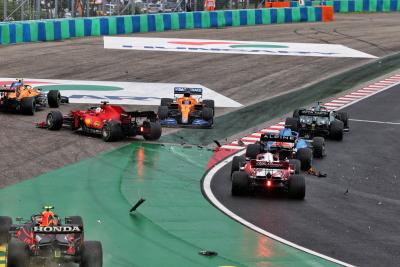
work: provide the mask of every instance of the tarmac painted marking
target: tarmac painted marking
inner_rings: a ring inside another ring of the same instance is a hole
[[[338,100],[334,99],[336,100],[333,100],[329,103],[348,103],[352,100]]]
[[[221,148],[226,149],[232,149],[239,150],[245,148],[240,146],[227,145],[223,145],[222,147],[221,145]]]
[[[261,138],[257,137],[244,137],[242,138],[241,139],[241,140],[252,141],[257,141]]]
[[[271,129],[272,128],[268,128],[260,130],[260,132],[265,133],[279,133],[279,130]]]
[[[325,106],[332,106],[336,107],[344,105],[343,103],[338,103],[331,102],[323,104]]]
[[[382,124],[398,125],[400,125],[400,122],[396,123],[398,122],[387,122],[379,121],[367,120],[353,119],[349,119],[350,121],[361,122],[373,123]]]

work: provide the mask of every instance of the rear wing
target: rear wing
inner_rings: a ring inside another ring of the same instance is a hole
[[[285,169],[289,168],[289,163],[287,162],[271,162],[256,160],[251,160],[250,162],[252,167],[255,168],[260,168],[277,169]]]
[[[328,111],[320,111],[304,110],[300,110],[299,112],[299,116],[308,116],[325,117],[329,117],[330,112]]]
[[[273,134],[262,134],[260,138],[260,141],[267,142],[271,141],[276,142],[288,142],[293,143],[296,141],[296,137],[294,136],[284,136]]]
[[[196,88],[180,87],[175,87],[174,90],[174,94],[179,94],[190,93],[192,95],[202,95],[203,93],[203,89],[201,88]]]
[[[16,92],[16,88],[10,87],[0,87],[0,92]]]
[[[62,226],[36,226],[33,228],[33,232],[36,234],[78,234],[83,233],[83,226],[75,225],[64,225]]]

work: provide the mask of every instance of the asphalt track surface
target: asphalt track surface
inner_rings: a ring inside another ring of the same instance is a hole
[[[32,78],[159,82],[181,82],[200,83],[245,105],[251,104],[306,85],[371,61],[367,59],[270,56],[176,53],[104,50],[102,38],[87,38],[56,42],[16,45],[0,48],[0,77],[27,77]],[[159,33],[140,34],[135,36],[143,36],[239,40],[332,43],[342,44],[380,57],[400,52],[399,13],[375,14],[336,15],[336,21],[331,23],[312,23],[271,25],[248,27],[179,31]],[[81,138],[67,131],[55,132],[44,132],[33,127],[34,122],[45,120],[47,112],[43,110],[33,117],[5,114],[0,114],[0,144],[2,148],[0,154],[0,188],[95,155],[102,151],[117,147],[125,143],[103,143],[100,139],[88,137]],[[60,109],[65,112],[73,107],[64,106]],[[231,111],[222,109],[219,114]]]
[[[400,250],[399,227],[400,189],[399,184],[400,170],[398,166],[399,150],[400,118],[399,93],[400,85],[354,104],[342,110],[349,113],[351,118],[359,120],[378,121],[376,122],[354,121],[350,122],[350,132],[346,134],[342,142],[327,141],[327,158],[313,162],[316,168],[328,174],[327,178],[318,178],[314,176],[306,176],[307,193],[304,201],[293,201],[276,194],[268,195],[258,194],[253,197],[231,197],[230,192],[230,165],[226,166],[214,176],[211,187],[214,194],[220,202],[233,212],[251,223],[287,240],[334,258],[359,266],[397,266],[400,261]],[[377,123],[377,122],[390,122],[398,124]]]

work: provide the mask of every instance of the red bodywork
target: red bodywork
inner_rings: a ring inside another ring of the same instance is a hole
[[[125,111],[119,106],[106,104],[102,104],[99,108],[95,108],[87,110],[76,110],[70,112],[70,116],[74,118],[73,125],[74,128],[80,128],[80,120],[85,124],[85,126],[89,128],[101,130],[105,122],[109,120],[113,120],[121,122],[123,124],[126,120],[126,123],[130,123],[132,119],[130,115],[127,115]],[[125,116],[121,116],[122,114],[126,114]]]

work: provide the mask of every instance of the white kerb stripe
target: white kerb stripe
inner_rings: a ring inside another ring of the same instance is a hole
[[[344,105],[343,103],[333,103],[329,102],[329,103],[322,104],[325,106],[335,106],[336,107]]]

